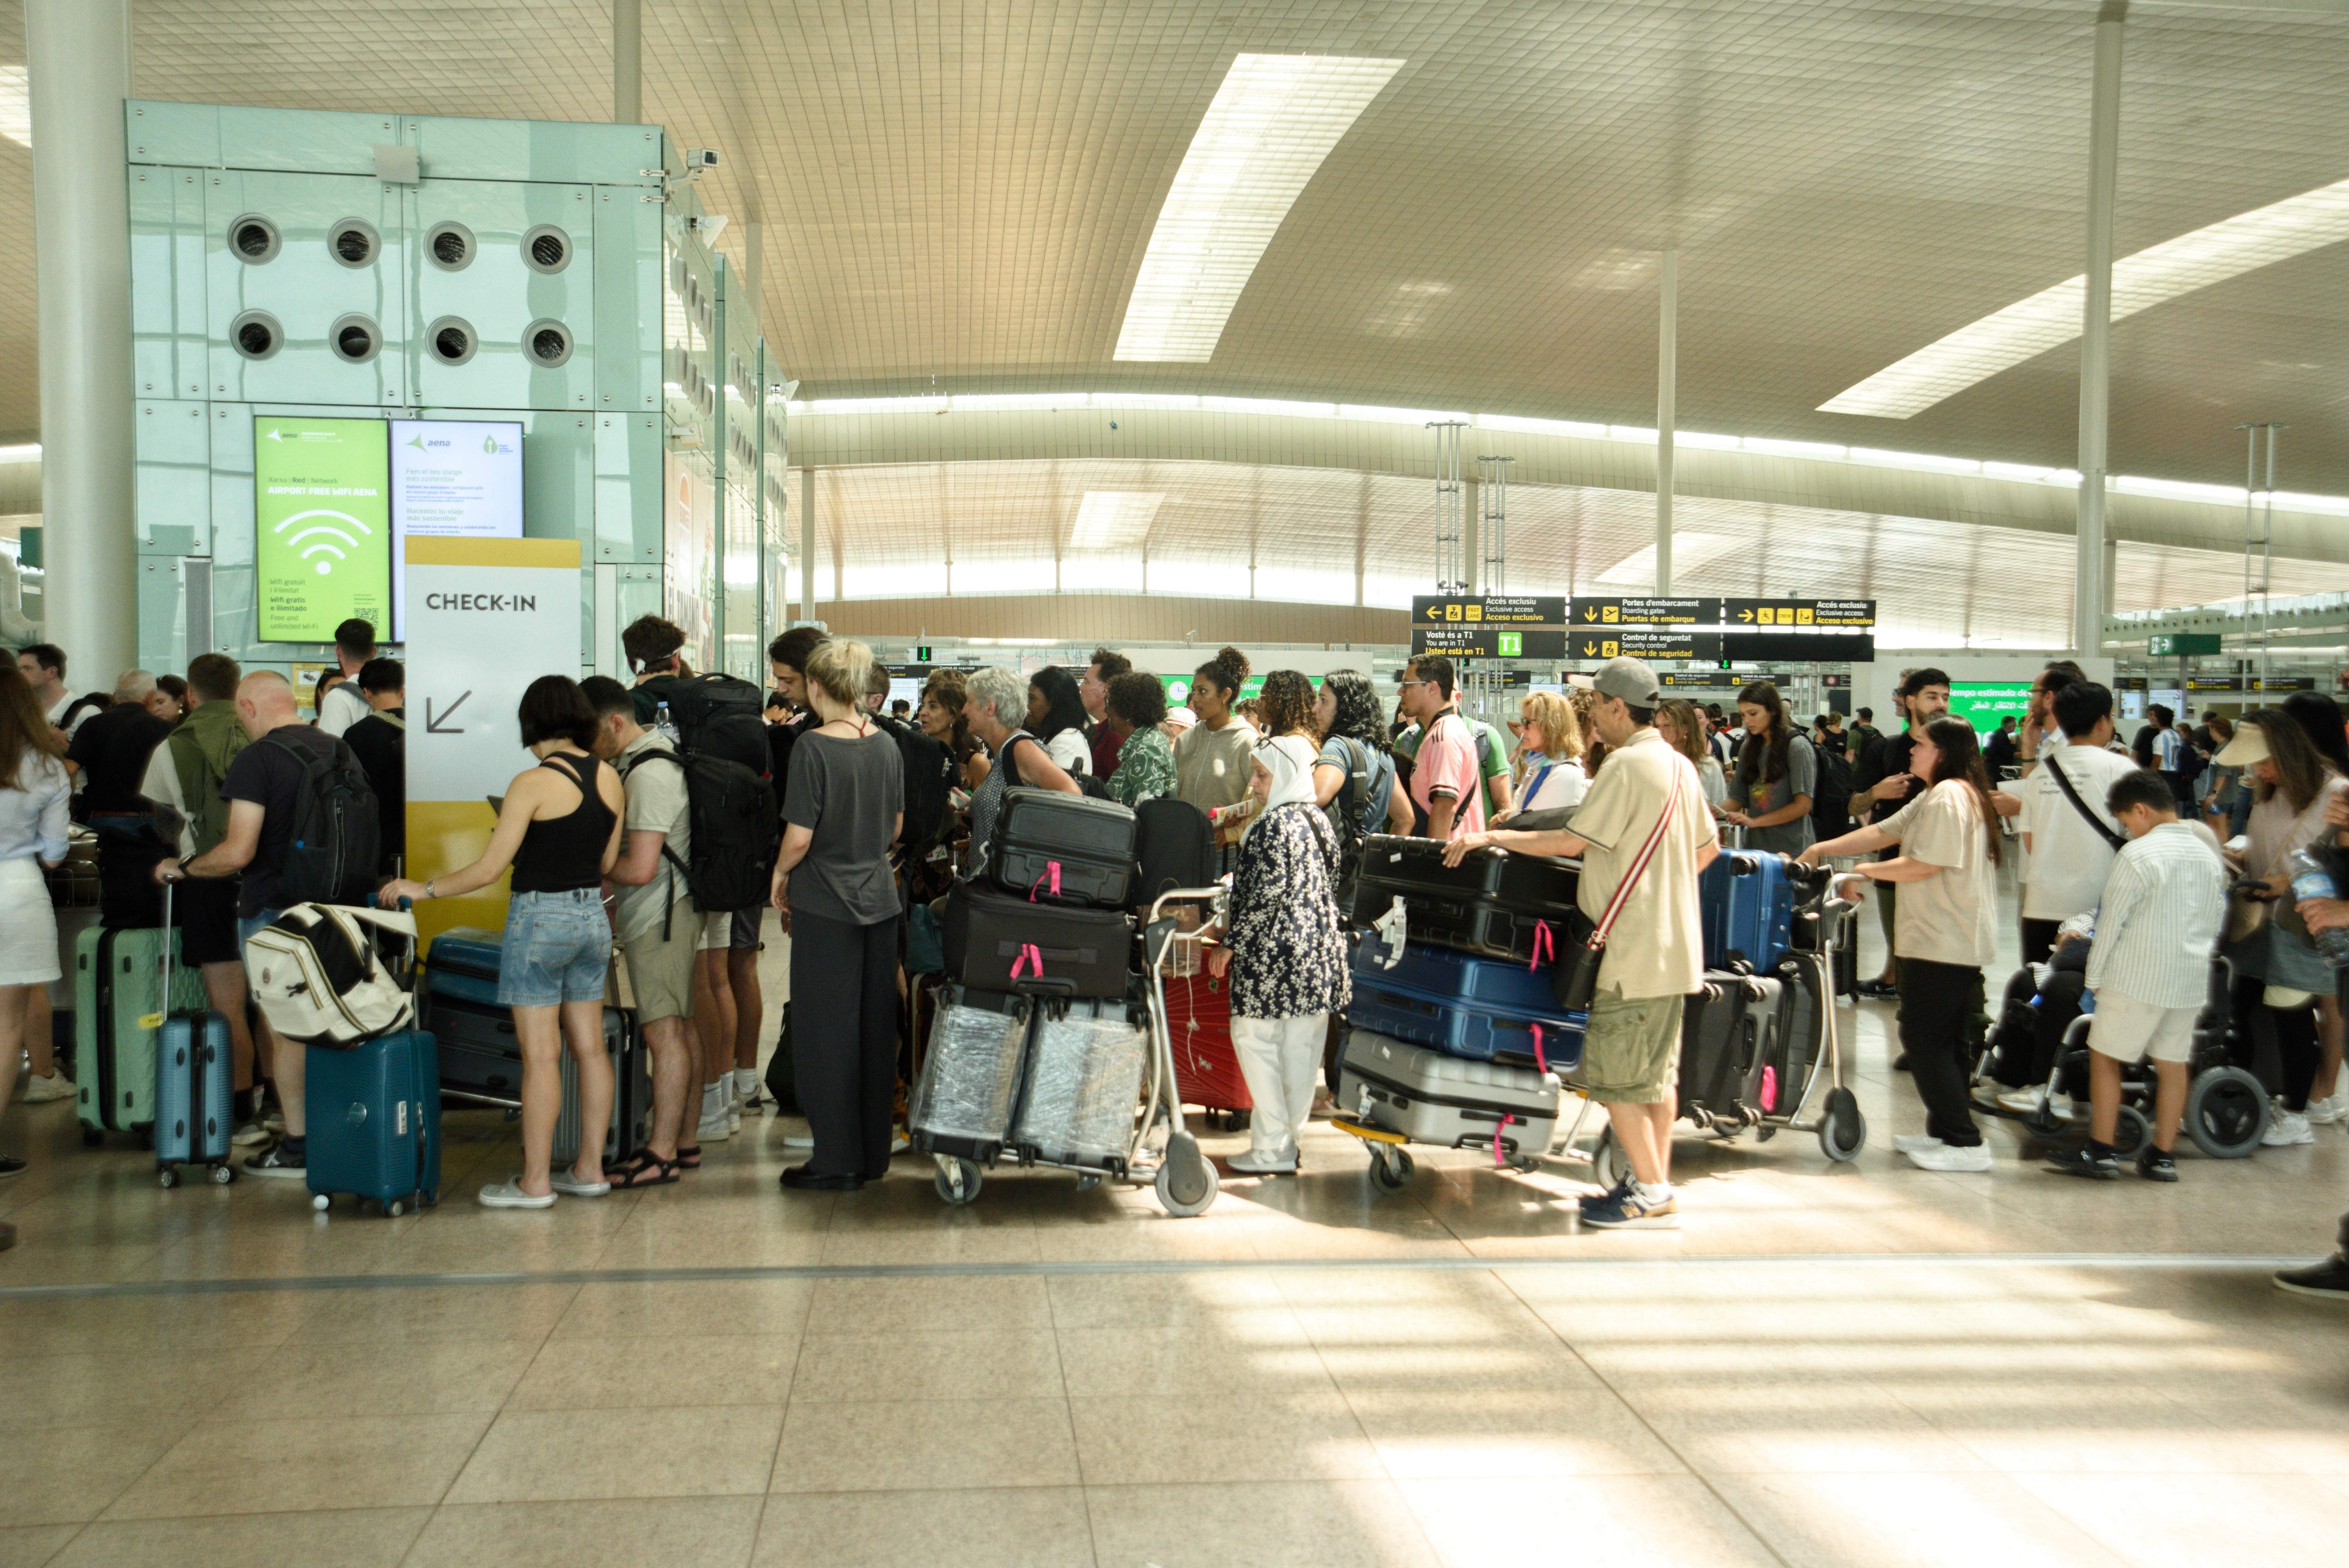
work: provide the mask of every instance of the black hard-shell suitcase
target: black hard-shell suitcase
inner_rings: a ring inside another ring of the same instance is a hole
[[[1133,923],[1125,913],[1037,902],[960,882],[948,893],[942,934],[947,977],[976,990],[1002,993],[1027,986],[1081,997],[1123,996],[1130,983],[1133,942]]]
[[[1472,851],[1456,868],[1443,865],[1444,842],[1433,840],[1376,835],[1364,841],[1349,913],[1356,927],[1367,927],[1386,913],[1397,896],[1404,901],[1410,938],[1495,957],[1548,964],[1561,948],[1576,903],[1579,866],[1572,861],[1494,851]]]
[[[1131,907],[1146,914],[1153,902],[1173,889],[1210,887],[1219,876],[1214,832],[1204,812],[1191,803],[1168,796],[1143,801],[1134,809],[1137,873],[1129,902]],[[1195,905],[1184,905],[1185,912],[1195,913]]]
[[[523,1071],[522,1056],[510,1010],[447,995],[419,996],[437,1045],[439,1083],[443,1098],[509,1109],[519,1108]],[[615,1087],[613,1111],[605,1143],[605,1159],[616,1161],[643,1144],[653,1104],[648,1063],[638,1035],[633,1009],[607,1006],[604,1011],[605,1042],[613,1061]],[[563,1099],[555,1131],[553,1158],[559,1163],[576,1159],[580,1117],[574,1061],[566,1046],[562,1057]]]
[[[1039,901],[1108,909],[1125,905],[1135,874],[1135,820],[1133,810],[1117,802],[1046,789],[1017,787],[1005,790],[986,857],[989,879],[1003,891]]]
[[[1677,1093],[1681,1115],[1702,1126],[1717,1120],[1733,1127],[1742,1124],[1748,1083],[1757,1081],[1774,1049],[1781,1006],[1781,980],[1709,970],[1699,991],[1686,998]]]

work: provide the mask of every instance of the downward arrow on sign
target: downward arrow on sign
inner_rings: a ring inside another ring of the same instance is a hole
[[[472,694],[471,689],[463,692],[445,709],[435,715],[430,699],[428,696],[426,706],[427,711],[426,731],[429,733],[454,734],[466,733],[461,727],[445,726],[443,721],[451,717]]]

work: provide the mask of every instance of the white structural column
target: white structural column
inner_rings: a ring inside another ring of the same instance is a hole
[[[801,568],[802,573],[801,620],[816,620],[815,595],[815,529],[814,519],[815,475],[813,468],[803,466],[802,469],[801,538]]]
[[[616,124],[641,124],[641,0],[612,0],[613,26],[614,119]]]
[[[1671,594],[1671,546],[1675,413],[1676,409],[1677,250],[1668,247],[1662,252],[1660,271],[1660,294],[1656,467],[1655,591],[1659,598]]]
[[[2095,28],[2084,314],[2081,346],[2078,437],[2080,483],[2077,506],[2074,645],[2085,656],[2099,653],[2106,608],[2104,570],[2106,538],[2109,356],[2113,253],[2124,33],[2128,0],[2104,0]]]

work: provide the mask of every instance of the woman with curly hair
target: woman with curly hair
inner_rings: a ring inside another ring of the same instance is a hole
[[[1528,811],[1570,809],[1580,802],[1589,781],[1581,761],[1585,748],[1582,729],[1568,698],[1562,693],[1532,692],[1522,700],[1519,730],[1519,756],[1540,758],[1538,764],[1526,767],[1518,781],[1512,817]]]
[[[1117,768],[1107,781],[1112,797],[1128,807],[1176,792],[1176,771],[1172,744],[1160,727],[1167,712],[1164,685],[1155,675],[1132,670],[1110,679],[1105,704],[1104,724],[1119,742]]]
[[[988,761],[985,750],[971,732],[965,710],[965,676],[961,671],[941,670],[933,672],[926,680],[916,717],[923,733],[948,747],[954,757],[957,778],[965,789],[975,789],[986,775]]]
[[[1259,732],[1233,712],[1242,685],[1251,668],[1244,653],[1227,646],[1194,672],[1188,701],[1197,721],[1174,744],[1179,797],[1208,815],[1228,869],[1231,848],[1237,844],[1257,806],[1250,789],[1250,755]]]
[[[1397,770],[1379,696],[1368,676],[1356,670],[1340,670],[1325,676],[1314,708],[1315,727],[1323,739],[1312,770],[1315,798],[1338,827],[1342,818],[1362,836],[1386,831],[1408,835],[1412,821],[1407,798],[1396,789]],[[1359,774],[1363,781],[1359,788],[1352,782]]]

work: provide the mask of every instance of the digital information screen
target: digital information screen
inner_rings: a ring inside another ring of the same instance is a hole
[[[2028,710],[2032,684],[2030,680],[1998,682],[1952,682],[1951,687],[1950,715],[1965,719],[1984,738],[1999,729],[2002,718],[2012,716],[2020,722]]]
[[[262,642],[328,643],[340,622],[359,616],[381,627],[391,612],[391,531],[387,420],[258,416],[254,418],[257,638]]]
[[[389,641],[405,642],[406,539],[410,535],[515,538],[523,536],[522,426],[518,421],[390,420],[393,611]]]

